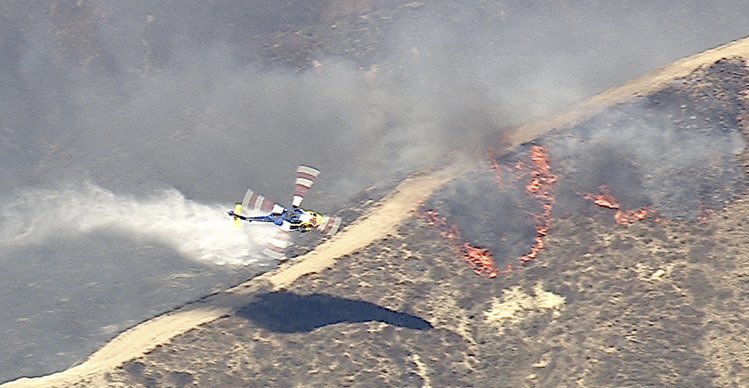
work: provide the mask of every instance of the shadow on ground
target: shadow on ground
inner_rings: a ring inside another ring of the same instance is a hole
[[[341,323],[354,323],[375,321],[416,330],[427,330],[432,328],[431,324],[423,319],[413,315],[395,311],[367,302],[342,298],[324,294],[303,295],[287,292],[272,292],[261,295],[252,303],[242,308],[237,312],[237,316],[250,320],[271,331],[284,333],[309,332],[325,326]]]

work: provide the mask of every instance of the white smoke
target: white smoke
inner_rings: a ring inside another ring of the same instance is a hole
[[[70,185],[56,189],[36,189],[18,192],[9,200],[0,205],[0,249],[36,244],[43,244],[53,238],[71,239],[82,238],[93,232],[104,231],[123,234],[134,239],[160,242],[172,248],[182,256],[205,264],[232,265],[267,264],[270,260],[260,253],[264,243],[274,231],[274,227],[263,225],[244,227],[238,231],[234,229],[233,223],[225,213],[226,209],[218,204],[202,204],[187,199],[176,189],[163,190],[143,199],[128,195],[120,195],[91,183],[74,186]]]

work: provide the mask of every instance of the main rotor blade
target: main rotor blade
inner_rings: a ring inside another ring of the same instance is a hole
[[[297,172],[294,196],[292,202],[292,206],[297,207],[301,206],[302,201],[320,172],[316,169],[308,166],[298,166]]]
[[[266,245],[263,251],[265,255],[275,260],[284,261],[287,259],[286,254],[287,249],[290,244],[290,223],[285,221],[277,230],[275,234]]]
[[[249,212],[254,213],[262,212],[267,213],[271,212],[274,208],[275,203],[266,199],[264,196],[257,193],[250,189],[248,189],[246,193],[242,202],[242,206],[245,210]]]

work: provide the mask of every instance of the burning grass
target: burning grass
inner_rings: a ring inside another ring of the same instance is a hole
[[[447,218],[439,214],[436,210],[430,209],[424,209],[423,203],[421,207],[422,210],[418,213],[420,218],[426,222],[428,226],[439,228],[441,236],[455,246],[460,253],[463,261],[479,276],[487,278],[496,278],[500,272],[496,269],[492,253],[487,249],[478,248],[463,240],[461,235],[460,228],[455,224],[450,224]],[[509,265],[503,273],[508,273],[512,271],[511,265]]]
[[[531,170],[531,181],[526,187],[527,193],[533,197],[541,204],[542,212],[535,216],[536,222],[536,234],[535,241],[529,252],[519,259],[524,265],[536,259],[537,255],[545,248],[545,238],[548,234],[551,223],[551,217],[554,200],[552,190],[557,178],[551,171],[547,150],[541,146],[532,146],[530,156],[533,163]]]
[[[610,209],[615,210],[614,218],[616,223],[622,225],[627,225],[644,220],[649,217],[654,217],[655,222],[659,220],[657,214],[654,210],[647,208],[642,208],[638,210],[628,210],[622,209],[618,201],[611,193],[607,186],[604,185],[599,188],[600,192],[599,194],[587,194],[583,195],[584,198],[591,201],[597,206]]]
[[[497,187],[501,191],[506,189],[503,183],[505,174],[513,177],[512,181],[517,182],[525,175],[530,175],[530,181],[525,187],[525,192],[539,203],[541,211],[536,214],[531,214],[535,221],[536,234],[533,244],[528,252],[520,258],[520,262],[524,265],[536,259],[545,246],[545,238],[549,232],[554,201],[552,191],[557,179],[556,175],[552,173],[550,164],[548,150],[543,146],[535,145],[530,147],[530,166],[520,161],[515,162],[513,166],[504,166],[491,154],[490,159],[490,165],[496,176]]]
[[[529,151],[530,162],[517,161],[509,165],[503,165],[494,157],[489,158],[491,168],[495,173],[496,187],[501,191],[513,189],[522,181],[528,180],[523,187],[523,193],[531,198],[531,203],[536,202],[540,210],[528,211],[534,220],[535,236],[530,250],[519,258],[520,264],[524,265],[534,260],[545,247],[545,238],[549,231],[554,200],[552,190],[557,178],[551,171],[547,150],[541,146],[532,146]],[[460,227],[434,209],[428,209],[423,204],[419,215],[428,225],[440,229],[442,237],[452,243],[460,252],[462,259],[477,275],[488,278],[494,278],[501,274],[508,274],[512,272],[513,266],[510,262],[503,271],[496,268],[494,256],[490,249],[476,246],[464,239],[461,233]]]

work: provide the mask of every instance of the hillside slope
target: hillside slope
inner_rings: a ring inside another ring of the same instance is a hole
[[[620,227],[604,215],[588,211],[555,213],[555,222],[540,256],[526,268],[494,280],[478,278],[456,258],[456,249],[439,231],[414,215],[420,203],[456,175],[455,170],[439,170],[410,178],[353,226],[288,267],[135,327],[121,335],[76,368],[40,379],[21,379],[6,386],[87,385],[97,383],[132,385],[263,385],[312,384],[336,381],[342,384],[463,385],[494,381],[509,385],[544,385],[552,383],[598,385],[605,383],[632,384],[742,385],[747,383],[749,346],[736,338],[749,338],[745,325],[749,301],[746,291],[747,259],[744,216],[749,210],[744,196],[717,209],[699,225],[687,222],[646,222]],[[542,136],[549,131],[567,128],[574,134],[594,115],[639,96],[650,96],[664,90],[683,91],[693,106],[705,105],[693,92],[700,83],[719,96],[736,90],[712,90],[725,87],[727,78],[746,91],[746,77],[733,67],[709,71],[722,58],[731,56],[733,63],[749,56],[749,40],[745,39],[681,61],[602,94],[565,113],[521,127],[506,139],[510,149],[532,139],[552,145],[555,137],[568,135],[558,131],[549,139]],[[310,316],[287,314],[291,310],[313,314],[318,303],[349,306],[346,301],[364,301],[371,304],[346,316],[321,317],[309,326],[292,326],[283,322],[311,320]],[[281,295],[281,305],[266,305],[266,310],[256,309],[266,295]],[[433,329],[418,328],[408,324],[413,316],[425,320]],[[561,179],[572,179],[574,173],[560,170]]]

